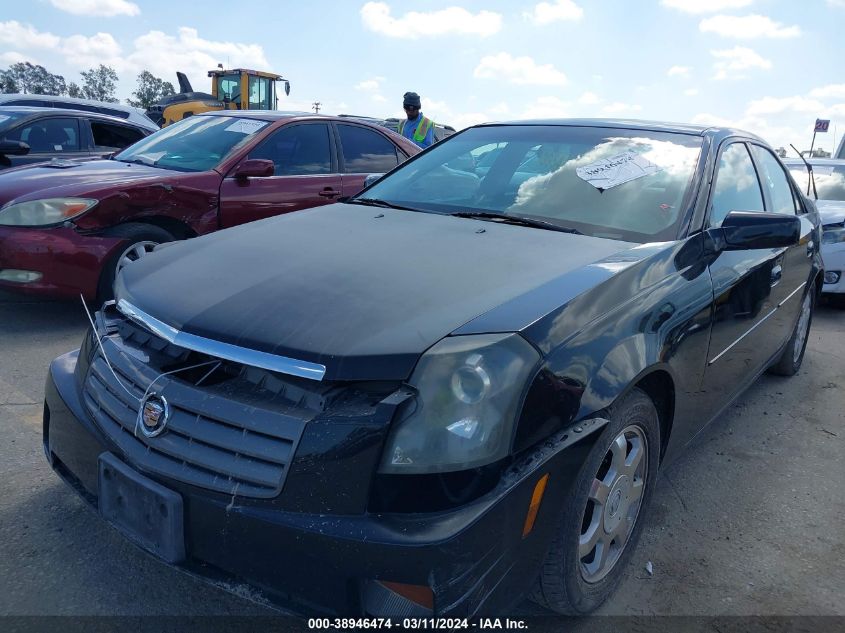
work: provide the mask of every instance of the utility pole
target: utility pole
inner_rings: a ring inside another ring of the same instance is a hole
[[[318,113],[319,115],[320,108],[322,104],[320,103],[322,102],[314,102],[312,103],[312,107],[317,115]]]

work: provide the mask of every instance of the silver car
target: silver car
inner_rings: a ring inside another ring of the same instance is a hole
[[[58,108],[97,113],[124,119],[151,132],[156,132],[160,128],[139,109],[118,103],[105,102],[64,96],[29,94],[0,94],[0,107],[9,106],[44,107]]]
[[[824,283],[821,291],[835,297],[840,305],[845,306],[845,160],[833,159],[814,159],[808,161],[812,166],[816,190],[818,197],[816,203],[823,229],[821,252],[825,268]],[[802,190],[808,193],[808,171],[803,161],[796,159],[787,159],[783,161]],[[813,187],[810,183],[809,197],[814,197]]]

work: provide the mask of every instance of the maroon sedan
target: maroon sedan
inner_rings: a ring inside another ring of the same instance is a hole
[[[328,203],[360,191],[368,174],[386,172],[419,151],[416,145],[382,127],[351,119],[290,113],[229,111],[200,114],[161,130],[121,152],[112,159],[83,162],[59,161],[0,172],[0,288],[62,298],[108,299],[114,278],[121,267],[150,251],[156,244],[195,236],[258,219]]]

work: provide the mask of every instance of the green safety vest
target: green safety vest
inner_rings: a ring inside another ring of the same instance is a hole
[[[420,143],[424,141],[430,129],[434,126],[434,122],[424,116],[423,116],[416,129],[413,135],[413,139],[415,142]],[[404,129],[407,119],[400,121],[398,130],[400,135],[404,135]]]

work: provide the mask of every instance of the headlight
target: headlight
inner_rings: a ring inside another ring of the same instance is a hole
[[[0,225],[11,226],[24,226],[31,227],[58,224],[76,217],[87,211],[97,204],[98,200],[81,198],[57,198],[31,201],[8,205],[0,210]]]
[[[822,244],[833,244],[845,242],[845,228],[838,227],[823,230],[822,237]]]
[[[508,454],[520,400],[540,357],[533,347],[517,334],[490,334],[445,338],[423,355],[409,383],[418,390],[417,409],[391,430],[379,472],[395,474],[417,474],[463,470],[495,462]]]

